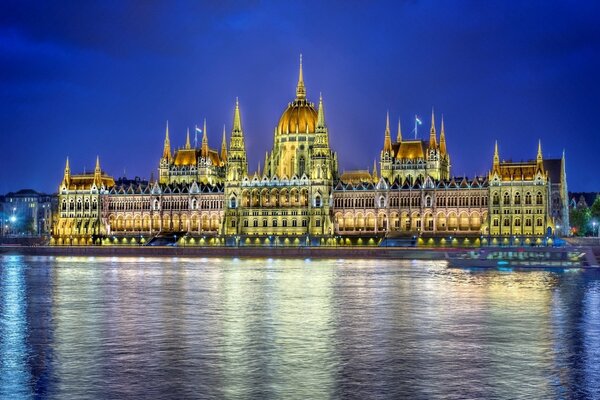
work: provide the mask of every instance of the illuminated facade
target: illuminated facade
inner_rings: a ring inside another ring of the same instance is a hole
[[[433,111],[428,141],[403,139],[400,124],[395,142],[391,137],[389,115],[386,120],[378,174],[376,162],[372,171],[350,171],[339,174],[337,154],[331,149],[323,99],[320,95],[318,107],[307,99],[301,59],[295,99],[286,107],[273,131],[273,148],[265,154],[263,167],[249,172],[240,104],[236,99],[228,147],[224,129],[220,151],[209,148],[205,122],[201,147],[191,145],[189,131],[184,146],[173,152],[167,125],[157,182],[115,183],[113,179],[101,173],[98,163],[94,174],[71,176],[68,164],[59,192],[59,217],[55,224],[53,244],[131,244],[162,243],[167,239],[190,244],[264,245],[283,244],[371,244],[408,238],[419,243],[444,244],[460,238],[471,244],[496,243],[534,243],[554,234],[555,229],[568,232],[568,219],[565,159],[544,160],[539,146],[536,160],[519,163],[500,161],[497,144],[490,173],[482,177],[452,177],[443,118],[438,136]]]
[[[107,233],[107,226],[101,218],[100,209],[100,196],[115,185],[114,179],[101,171],[99,158],[97,158],[94,173],[71,174],[68,157],[67,159],[63,179],[59,187],[58,196],[58,208],[57,217],[54,222],[52,244],[58,244],[87,245],[95,243],[99,238]]]
[[[336,156],[330,149],[328,131],[325,121],[323,99],[320,98],[318,110],[307,99],[303,76],[301,60],[295,100],[284,111],[274,132],[274,145],[272,150],[265,155],[264,170],[248,175],[245,151],[240,149],[243,145],[243,134],[239,107],[236,103],[231,143],[231,157],[237,151],[241,162],[230,160],[225,187],[226,204],[225,209],[225,223],[223,229],[224,235],[295,235],[331,236],[334,232],[331,216],[331,210],[333,183],[337,176],[337,167]],[[234,141],[238,136],[242,139],[238,147]]]

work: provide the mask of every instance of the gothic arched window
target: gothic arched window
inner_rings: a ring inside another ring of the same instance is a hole
[[[304,156],[300,156],[299,159],[299,168],[298,175],[301,177],[305,170],[305,160]]]

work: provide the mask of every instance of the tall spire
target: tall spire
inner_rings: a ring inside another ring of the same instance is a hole
[[[537,162],[542,162],[543,160],[542,149],[541,140],[542,139],[538,140],[538,144],[537,157],[536,156]]]
[[[97,155],[96,163],[94,171],[94,182],[97,187],[100,186],[101,182],[101,170],[100,165],[99,156]]]
[[[321,94],[320,93],[319,101],[318,116],[317,123],[317,127],[323,128],[327,127],[325,125],[324,108],[323,99]]]
[[[234,114],[233,129],[231,129],[235,132],[242,132],[241,120],[239,104],[238,98],[236,96],[236,102]]]
[[[248,174],[248,169],[247,158],[241,121],[239,102],[236,97],[236,102],[234,114],[233,125],[227,157],[226,171],[227,179],[240,179]]]
[[[185,149],[189,149],[191,148],[190,137],[189,127],[188,126],[187,131],[186,140]]]
[[[398,122],[398,128],[397,137],[397,141],[399,144],[402,140],[401,122],[400,118],[399,117]]]
[[[378,181],[377,164],[375,159],[374,158],[373,166],[372,177],[374,182],[376,182]]]
[[[500,161],[499,157],[498,144],[497,140],[496,139],[495,143],[493,161],[493,166],[495,167],[499,165]]]
[[[223,128],[222,142],[221,149],[221,160],[223,163],[226,162],[227,158],[227,151],[226,134],[226,130],[225,125],[224,123]]]
[[[444,121],[443,114],[442,113],[441,122],[440,142],[440,151],[442,155],[447,153],[446,142],[445,134]]]
[[[386,115],[386,126],[385,133],[384,146],[383,151],[385,152],[389,152],[391,155],[392,149],[390,131],[389,110]]]
[[[437,146],[436,134],[435,125],[434,109],[432,108],[431,122],[430,135],[429,144],[430,148],[436,148]]]
[[[66,186],[68,186],[70,181],[70,171],[69,158],[67,155],[66,162],[66,163],[64,171],[64,175],[63,180]]]
[[[166,131],[164,143],[163,158],[170,160],[171,158],[170,142],[169,137],[169,128],[168,121],[167,119],[166,126]]]
[[[268,151],[266,151],[265,154],[263,175],[268,176],[270,175],[270,172],[267,170],[268,166]]]
[[[304,100],[306,97],[306,91],[303,78],[302,53],[301,55],[300,53],[299,75],[297,87],[296,92],[296,99],[299,100]]]
[[[206,119],[204,119],[203,126],[203,133],[201,149],[201,156],[207,159],[209,151],[207,134],[206,123]]]

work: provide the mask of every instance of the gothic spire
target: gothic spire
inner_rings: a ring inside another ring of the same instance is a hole
[[[441,154],[446,154],[447,150],[446,145],[445,131],[444,126],[444,119],[442,114],[441,123],[440,142],[440,150]]]
[[[267,170],[268,166],[268,151],[265,152],[264,166],[263,169],[264,167],[263,175],[268,176],[270,175],[270,172]]]
[[[375,158],[373,164],[373,168],[372,177],[374,182],[378,182],[377,165]]]
[[[203,132],[201,152],[201,156],[207,158],[208,156],[209,151],[207,135],[206,123],[206,119],[205,117],[203,124]]]
[[[169,135],[169,128],[168,121],[167,119],[166,126],[166,131],[164,143],[163,158],[170,160],[171,158],[171,153]]]
[[[430,148],[436,148],[437,146],[436,134],[435,125],[434,109],[432,108],[431,124],[429,144]]]
[[[189,149],[191,148],[190,137],[189,127],[188,126],[187,131],[186,140],[185,149]]]
[[[69,158],[67,155],[66,162],[63,180],[68,187],[70,180],[70,171]]]
[[[542,149],[541,140],[542,139],[538,140],[537,161],[538,162],[542,162],[543,160]]]
[[[494,150],[493,163],[494,167],[498,166],[500,161],[499,157],[498,144],[497,140],[496,139],[495,144]]]
[[[225,125],[224,123],[223,128],[222,142],[221,149],[221,160],[222,162],[226,162],[227,158],[227,151],[226,134],[226,130]]]
[[[399,144],[402,140],[401,122],[400,118],[399,117],[398,122],[398,128],[397,137],[397,141]]]
[[[101,170],[100,165],[99,156],[97,155],[96,163],[94,171],[94,182],[98,188],[99,185],[100,187],[101,181]]]
[[[386,127],[385,132],[384,147],[383,151],[385,152],[389,152],[391,155],[392,149],[390,131],[389,110],[386,115]]]
[[[306,97],[306,90],[304,85],[303,74],[302,58],[302,54],[300,54],[299,76],[297,85],[296,94],[296,99],[299,100],[304,100]]]
[[[318,116],[317,123],[317,127],[324,128],[325,128],[324,106],[322,96],[320,93],[319,101]]]
[[[242,133],[242,129],[240,111],[238,98],[236,96],[236,102],[234,114],[233,127],[232,131],[238,133]]]

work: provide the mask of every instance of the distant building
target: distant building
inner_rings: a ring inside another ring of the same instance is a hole
[[[11,192],[0,198],[0,220],[2,224],[1,232],[3,236],[40,236],[49,235],[51,231],[53,214],[56,208],[56,196],[38,192],[30,189],[25,189],[15,192]]]
[[[600,196],[600,193],[594,192],[570,192],[569,195],[569,207],[572,208],[578,208],[578,209],[591,207],[597,197]]]

